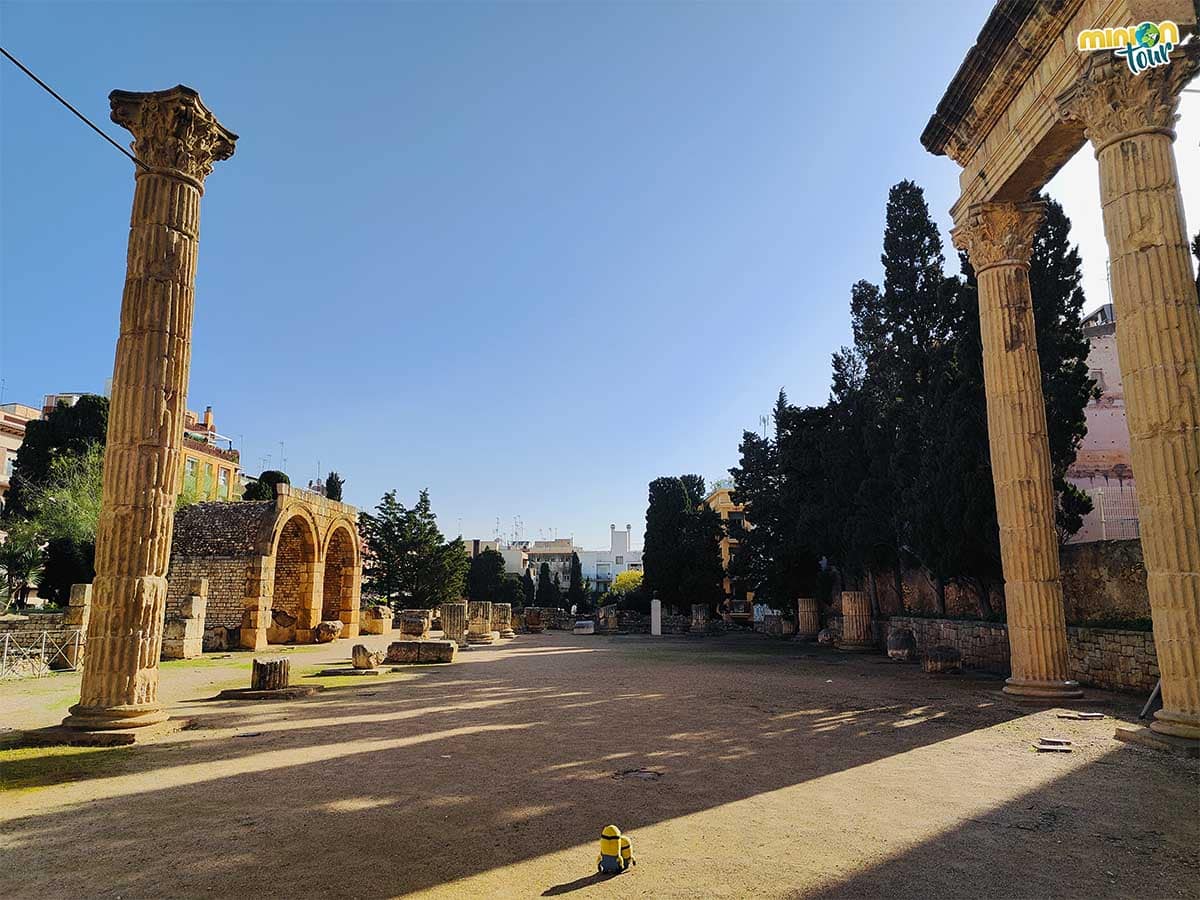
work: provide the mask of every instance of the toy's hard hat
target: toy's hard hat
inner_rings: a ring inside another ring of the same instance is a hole
[[[602,838],[616,838],[621,836],[621,831],[616,825],[608,825],[603,829]]]

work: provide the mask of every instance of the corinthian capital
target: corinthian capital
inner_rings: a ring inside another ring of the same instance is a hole
[[[182,85],[167,90],[150,92],[114,91],[109,95],[112,121],[129,130],[135,136],[131,147],[135,156],[149,167],[193,181],[200,188],[215,162],[231,157],[238,136],[221,125],[203,103],[197,91]]]
[[[1029,265],[1034,237],[1044,212],[1044,203],[1038,200],[1018,203],[986,202],[973,204],[968,210],[966,221],[951,231],[953,243],[958,249],[966,251],[975,270],[979,273],[991,267],[1002,264]]]
[[[1200,42],[1194,40],[1176,48],[1169,64],[1150,68],[1136,75],[1119,59],[1110,53],[1094,53],[1089,59],[1079,79],[1069,88],[1057,97],[1057,111],[1060,121],[1080,123],[1097,153],[1114,142],[1133,135],[1151,132],[1166,133],[1174,137],[1173,127],[1178,118],[1179,93],[1200,67]]]

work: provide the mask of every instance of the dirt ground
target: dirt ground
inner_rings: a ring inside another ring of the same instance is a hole
[[[164,665],[163,698],[195,727],[133,749],[0,749],[0,897],[388,897],[411,894],[452,897],[901,897],[1200,897],[1200,764],[1113,741],[1113,716],[1132,721],[1139,698],[1102,695],[1103,722],[1061,720],[1053,710],[1031,711],[1001,697],[999,680],[926,676],[913,666],[749,635],[714,638],[582,637],[550,632],[464,653],[452,666],[415,668],[401,675],[333,680],[313,699],[275,703],[205,702],[221,687],[247,683],[249,655]],[[77,695],[78,675],[0,685],[0,727],[54,724]],[[612,822],[631,835],[639,865],[628,874],[602,881],[593,874],[599,831]],[[347,641],[292,651],[301,677],[350,649]],[[1039,736],[1068,736],[1077,748],[1070,754],[1037,754],[1029,746]]]

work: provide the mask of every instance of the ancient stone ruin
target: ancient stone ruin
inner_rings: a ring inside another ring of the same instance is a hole
[[[207,502],[183,508],[175,516],[175,532],[168,573],[167,618],[182,617],[195,578],[207,580],[208,593],[202,628],[207,649],[241,648],[261,650],[269,644],[317,642],[358,635],[361,574],[356,508],[289,485],[277,485],[275,501]]]
[[[487,601],[468,601],[468,627],[467,640],[470,645],[486,645],[496,643],[499,639],[499,635],[492,627],[492,604]]]
[[[1054,515],[1055,503],[1029,275],[1034,236],[1043,213],[1038,194],[1059,169],[1089,142],[1099,169],[1099,205],[1109,252],[1111,295],[1137,488],[1140,528],[1161,678],[1162,707],[1148,732],[1118,728],[1116,737],[1169,746],[1181,739],[1191,751],[1200,743],[1200,409],[1200,317],[1174,146],[1180,93],[1200,68],[1200,44],[1194,39],[1174,49],[1169,64],[1135,73],[1113,53],[1081,52],[1076,40],[1100,27],[1169,19],[1186,33],[1197,25],[1194,3],[1077,0],[1029,4],[1023,16],[1014,16],[1012,4],[997,4],[920,136],[925,149],[959,164],[961,194],[952,207],[954,245],[967,252],[977,277],[987,411],[1011,653],[1007,693],[1042,700],[1079,698],[1079,684],[1070,677],[1067,634]]]
[[[192,578],[188,587],[188,593],[178,605],[166,615],[162,648],[162,659],[190,659],[202,656],[208,585],[206,578]]]
[[[466,634],[467,630],[467,603],[462,601],[443,603],[440,608],[440,615],[444,637],[455,642],[461,648],[467,648]]]
[[[515,633],[512,626],[512,607],[510,603],[492,603],[492,630],[502,638],[515,638]]]
[[[842,636],[836,645],[839,650],[850,651],[868,651],[874,649],[876,645],[872,623],[870,602],[867,593],[860,591],[843,591],[841,595],[842,615]]]

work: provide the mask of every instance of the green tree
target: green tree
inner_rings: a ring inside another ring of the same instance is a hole
[[[524,606],[535,606],[536,588],[530,567],[527,567],[521,579],[521,584],[524,597]]]
[[[650,483],[646,531],[643,555],[644,589],[651,594],[656,592],[663,603],[672,609],[685,609],[693,603],[715,605],[723,595],[724,570],[719,549],[724,528],[717,513],[704,504],[704,479],[696,475],[657,478]]]
[[[525,605],[525,596],[522,578],[514,574],[505,574],[501,580],[496,593],[496,602],[510,604],[514,610],[519,609]]]
[[[335,471],[331,470],[328,474],[325,481],[325,495],[328,500],[341,501],[343,497],[343,493],[344,479]]]
[[[466,594],[469,599],[477,601],[500,602],[499,596],[504,578],[505,565],[503,557],[497,550],[485,549],[470,562],[466,580]]]
[[[31,524],[23,521],[17,521],[10,526],[4,541],[0,545],[0,575],[3,579],[3,593],[0,597],[0,615],[6,614],[13,603],[22,610],[26,607],[25,599],[29,591],[36,582],[42,566],[41,539]]]
[[[461,597],[469,562],[461,537],[447,543],[437,526],[427,490],[422,490],[416,505],[410,510],[396,500],[395,490],[387,492],[376,507],[375,514],[360,512],[359,527],[370,553],[364,567],[364,588],[385,599],[395,608],[429,608]]]
[[[276,495],[275,486],[279,484],[291,484],[290,479],[285,472],[275,470],[264,470],[257,478],[246,485],[242,498],[243,501],[273,501]]]
[[[643,581],[643,572],[635,570],[628,570],[619,573],[615,576],[612,588],[612,592],[616,594],[627,594],[638,590],[642,587]]]
[[[104,450],[102,444],[92,443],[77,453],[60,453],[52,459],[45,480],[26,492],[29,517],[38,533],[46,540],[68,540],[80,543],[94,544],[97,530],[102,499],[103,465]]]
[[[560,592],[558,587],[552,579],[548,563],[543,562],[539,569],[536,593],[536,606],[547,608],[557,608],[560,603]]]
[[[1035,236],[1030,263],[1029,275],[1045,404],[1053,486],[1057,495],[1056,526],[1063,541],[1082,528],[1083,517],[1093,508],[1090,497],[1066,480],[1067,469],[1074,463],[1079,445],[1087,431],[1085,408],[1090,399],[1099,395],[1095,383],[1090,377],[1087,364],[1089,343],[1083,331],[1082,312],[1085,303],[1080,255],[1070,241],[1070,221],[1057,201],[1044,197],[1046,204],[1045,216]]]
[[[584,586],[581,562],[577,553],[573,552],[571,560],[567,596],[568,608],[574,606],[583,612],[588,605],[588,600]]]
[[[48,479],[53,461],[58,456],[80,455],[92,445],[105,445],[109,402],[104,396],[84,394],[72,407],[60,402],[43,420],[33,420],[27,423],[23,441],[16,455],[13,473],[4,511],[5,518],[13,518],[27,515],[29,498],[34,491]]]

